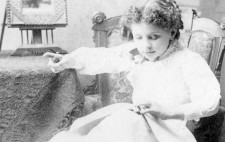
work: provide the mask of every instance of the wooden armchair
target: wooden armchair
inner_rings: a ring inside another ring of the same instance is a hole
[[[194,18],[192,11],[182,17],[186,17],[184,23],[185,28],[182,34],[184,38],[181,36],[183,43],[188,45],[187,47],[201,54],[205,58],[213,72],[214,72],[220,81],[221,87],[221,94],[222,96],[220,112],[216,117],[217,119],[219,116],[218,125],[215,126],[218,127],[217,132],[212,134],[217,136],[220,135],[221,130],[219,126],[221,126],[223,122],[224,114],[223,115],[225,104],[225,60],[223,60],[221,71],[217,66],[219,61],[220,55],[222,49],[221,44],[221,40],[224,36],[222,33],[222,31],[217,23],[209,19],[205,18]],[[101,74],[96,76],[96,80],[95,84],[98,87],[91,87],[97,89],[97,92],[101,95],[101,99],[103,106],[115,103],[122,102],[132,102],[131,96],[133,89],[130,84],[126,77],[127,72],[123,72],[115,74]],[[105,47],[109,48],[124,42],[128,42],[129,33],[124,33],[128,36],[122,40],[120,35],[122,30],[119,24],[120,16],[115,17],[106,19],[106,16],[100,12],[94,16],[93,20],[94,40],[96,47]],[[194,125],[193,124],[189,126],[193,133],[195,133],[194,129],[200,124]],[[202,142],[209,138],[208,137],[204,139],[199,137],[197,142]],[[91,95],[91,90],[88,91]],[[204,127],[207,129],[210,127]],[[213,142],[216,142],[215,138]],[[196,131],[201,132],[202,130]],[[210,120],[216,118],[211,118]]]

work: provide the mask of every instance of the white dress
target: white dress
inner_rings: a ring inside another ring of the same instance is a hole
[[[129,110],[133,106],[129,104],[115,104],[101,109],[91,114],[77,120],[71,126],[70,130],[57,134],[50,142],[114,142],[197,142],[186,126],[186,120],[199,120],[199,118],[208,116],[218,109],[218,103],[220,99],[220,90],[219,83],[206,62],[199,54],[193,52],[186,48],[173,52],[168,56],[157,61],[153,62],[146,61],[137,63],[133,60],[129,59],[126,53],[135,46],[131,44],[126,44],[112,49],[100,48],[80,48],[70,54],[65,56],[65,60],[71,60],[65,66],[65,68],[74,68],[79,69],[80,73],[92,75],[102,73],[115,73],[123,71],[129,71],[128,78],[134,88],[132,98],[134,104],[141,104],[149,101],[153,101],[167,108],[179,108],[185,115],[185,120],[161,120],[151,116],[149,113],[145,115],[151,128],[149,128],[143,117]]]

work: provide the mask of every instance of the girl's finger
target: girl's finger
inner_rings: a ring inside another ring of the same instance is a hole
[[[148,113],[152,110],[148,109],[141,109],[140,113],[143,114]]]
[[[61,64],[59,63],[61,62],[55,63],[54,62],[50,57],[48,64],[49,67],[54,68],[59,68]]]
[[[62,67],[62,65],[61,67],[59,63],[53,63],[53,62],[50,58],[49,61],[48,65],[50,68],[52,72],[57,73],[63,70],[65,69]]]
[[[140,106],[142,108],[147,109],[145,108],[150,108],[151,107],[151,103],[147,103],[143,104],[139,104],[138,106]]]
[[[142,111],[138,108],[136,106],[133,110],[135,113],[140,114],[140,111]]]
[[[146,114],[147,113],[152,115],[153,116],[157,116],[158,115],[157,112],[149,109],[144,109],[146,110],[141,110],[140,114],[141,113],[142,114]]]
[[[53,62],[51,58],[49,58],[48,65],[50,67],[54,66],[55,63]]]
[[[134,105],[134,107],[127,109],[134,112],[138,114],[140,114],[140,110],[136,107]]]
[[[56,54],[55,53],[47,52],[44,54],[43,53],[43,57],[46,57],[51,58],[55,57]]]
[[[54,57],[50,59],[55,63],[61,62],[60,61],[59,57]]]

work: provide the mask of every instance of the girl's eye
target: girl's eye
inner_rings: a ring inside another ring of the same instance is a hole
[[[137,39],[142,39],[142,37],[137,35],[134,37]]]
[[[159,38],[159,35],[152,35],[148,37],[148,39],[155,40]]]

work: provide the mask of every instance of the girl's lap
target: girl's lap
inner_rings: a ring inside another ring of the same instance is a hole
[[[81,127],[77,127],[73,126],[72,130],[66,131],[61,132],[54,136],[52,140],[49,142],[71,142],[75,141],[84,142],[90,142],[94,141],[103,142],[112,142],[116,141],[127,142],[157,142],[157,141],[153,133],[149,129],[141,115],[139,115],[134,112],[129,110],[130,105],[128,104],[117,104],[98,110],[95,114],[91,114],[85,118],[84,116],[84,119],[90,118],[92,117],[96,118],[91,121],[83,121],[83,123],[86,122],[88,123],[82,125]],[[83,118],[80,118],[81,123]],[[97,115],[101,115],[98,118]]]
[[[121,110],[107,117],[103,120],[95,127],[91,130],[87,137],[88,140],[93,140],[99,141],[99,136],[101,136],[101,138],[102,142],[112,142],[116,141],[127,142],[140,142],[138,141],[145,142],[157,142],[157,141],[154,135],[151,130],[149,130],[147,125],[142,116],[135,113],[129,110]]]

